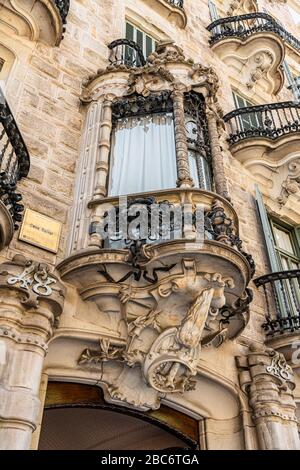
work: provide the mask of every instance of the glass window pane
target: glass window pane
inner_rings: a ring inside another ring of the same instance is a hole
[[[274,226],[275,243],[277,247],[286,251],[292,254],[296,255],[295,251],[294,250],[292,241],[290,233],[284,230],[277,226]]]
[[[153,41],[151,37],[147,36],[146,37],[146,57],[148,57],[153,51],[154,50],[153,45]]]
[[[173,115],[170,113],[139,117],[132,117],[120,120],[116,123],[113,134],[110,161],[110,172],[109,195],[114,196],[163,189],[175,188],[177,176]]]
[[[138,30],[137,29],[137,33],[136,40],[137,43],[143,51],[144,48],[143,45],[143,36],[144,36],[142,32]]]
[[[130,23],[126,23],[126,39],[131,40],[135,39],[134,38],[134,28]]]

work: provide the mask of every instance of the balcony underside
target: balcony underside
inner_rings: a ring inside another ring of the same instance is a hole
[[[169,0],[145,0],[148,5],[155,11],[160,12],[162,16],[164,16],[171,22],[175,24],[182,29],[186,27],[187,21],[187,17],[186,13],[184,9],[184,4],[182,7],[178,6],[180,2]]]
[[[265,137],[255,137],[255,136],[247,138],[239,142],[232,144],[230,148],[233,155],[248,168],[258,164],[275,168],[290,160],[299,152],[300,144],[300,132],[296,132],[294,133],[289,133],[281,136],[273,140]]]
[[[284,76],[280,66],[284,58],[284,45],[282,39],[272,32],[266,32],[262,33],[257,33],[245,38],[228,37],[217,42],[212,47],[213,50],[224,63],[231,69],[233,78],[238,76],[238,80],[246,85],[249,90],[259,87],[260,91],[270,94],[277,94],[281,89],[284,83]]]
[[[2,27],[10,34],[16,34],[21,37],[25,37],[32,41],[41,41],[52,46],[59,45],[63,35],[63,20],[60,12],[54,0],[0,0],[1,20]]]

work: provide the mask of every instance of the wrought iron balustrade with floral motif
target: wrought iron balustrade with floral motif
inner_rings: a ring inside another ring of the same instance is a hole
[[[112,66],[117,67],[121,66],[128,67],[141,67],[145,65],[146,61],[142,50],[137,43],[131,40],[125,39],[118,39],[109,44],[108,47],[110,51],[109,61]]]
[[[230,127],[229,136],[229,143],[234,144],[244,139],[260,137],[266,138],[274,140],[285,135],[296,132],[300,132],[300,103],[294,102],[281,102],[248,107],[239,108],[231,112],[224,116],[224,121],[228,123]]]
[[[210,45],[213,45],[219,41],[231,37],[244,39],[256,33],[263,32],[272,32],[281,37],[283,40],[300,53],[300,41],[290,33],[271,16],[266,13],[250,13],[248,14],[223,18],[217,20],[210,24],[207,28],[212,34],[210,41]]]
[[[264,293],[266,304],[266,320],[262,326],[266,332],[267,336],[274,336],[286,333],[292,333],[297,330],[300,330],[300,269],[292,270],[273,273],[265,275],[254,280],[256,287],[262,287]]]
[[[20,179],[27,176],[30,168],[30,159],[28,151],[12,113],[0,87],[0,198],[9,211],[13,219],[16,229],[19,223],[22,219],[22,214],[24,207],[20,202],[23,196],[17,192],[17,184]]]

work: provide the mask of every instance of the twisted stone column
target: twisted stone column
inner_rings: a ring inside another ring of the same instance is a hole
[[[292,391],[295,387],[292,368],[286,363],[283,355],[271,349],[262,347],[252,346],[247,357],[237,357],[237,365],[240,371],[240,384],[242,389],[247,393],[250,406],[253,412],[252,417],[256,427],[259,445],[261,450],[289,450],[300,449],[300,444],[297,426],[296,409],[296,405]]]
[[[106,185],[109,168],[110,140],[111,136],[112,124],[112,102],[115,96],[111,94],[106,96],[102,106],[102,112],[100,128],[99,143],[99,155],[98,159],[96,163],[95,174],[95,187],[94,192],[93,199],[104,197],[107,195],[107,190]]]
[[[175,142],[176,150],[177,172],[177,186],[181,188],[190,188],[194,186],[193,181],[190,175],[190,172],[188,156],[188,149],[185,124],[184,99],[184,95],[183,91],[176,87],[172,94],[174,117]]]
[[[213,172],[216,191],[219,195],[229,200],[230,200],[224,166],[222,150],[221,150],[219,134],[218,129],[218,118],[216,110],[213,109],[213,106],[208,106],[206,116],[207,114],[207,119],[210,142],[211,150]]]
[[[0,267],[0,450],[24,450],[30,448],[32,434],[36,427],[40,409],[39,393],[43,363],[48,347],[48,343],[52,336],[55,325],[62,311],[64,300],[64,288],[56,275],[51,273],[47,265],[27,260],[22,255],[18,255],[10,262],[3,263]]]

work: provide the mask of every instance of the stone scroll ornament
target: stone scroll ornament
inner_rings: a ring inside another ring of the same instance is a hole
[[[126,317],[128,335],[126,343],[122,346],[101,339],[99,351],[84,350],[79,360],[79,364],[91,367],[112,361],[122,364],[122,375],[126,368],[135,375],[139,372],[145,387],[156,393],[156,399],[169,393],[184,392],[195,388],[195,383],[192,378],[196,375],[202,348],[212,344],[219,346],[226,337],[227,325],[220,320],[222,309],[226,302],[224,291],[234,289],[234,284],[232,278],[223,276],[218,273],[208,273],[198,272],[194,260],[183,260],[183,274],[169,278],[149,287],[135,290],[128,286],[122,286],[120,293],[120,298]],[[157,407],[157,403],[153,406],[149,405],[147,409]],[[122,387],[124,383],[119,386],[119,397]],[[103,382],[107,380],[103,375]],[[147,308],[152,303],[153,307]]]

